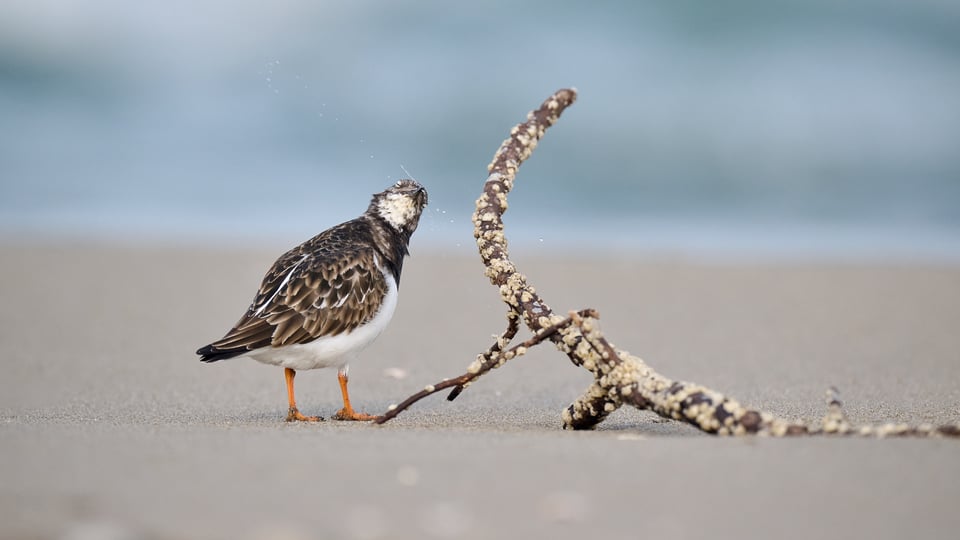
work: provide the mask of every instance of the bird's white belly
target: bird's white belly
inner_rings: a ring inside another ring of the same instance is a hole
[[[296,370],[303,370],[345,366],[351,359],[375,340],[387,326],[393,315],[397,304],[398,292],[394,278],[389,273],[385,273],[388,289],[380,309],[372,320],[352,331],[329,337],[321,337],[304,344],[296,344],[279,347],[265,347],[251,351],[245,355],[263,363],[280,366]]]

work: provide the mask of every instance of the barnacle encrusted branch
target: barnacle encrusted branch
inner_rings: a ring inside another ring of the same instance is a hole
[[[876,436],[960,436],[960,425],[930,426],[910,426],[898,424],[854,427],[844,417],[835,389],[828,394],[828,413],[819,425],[809,426],[777,417],[773,414],[748,408],[716,391],[694,383],[671,380],[654,371],[639,358],[614,347],[599,330],[598,313],[592,310],[571,313],[566,317],[555,314],[509,258],[502,217],[507,208],[507,195],[512,189],[518,168],[530,155],[545,132],[576,99],[576,90],[565,88],[552,95],[522,123],[514,127],[495,155],[473,216],[474,233],[487,276],[509,308],[507,330],[487,352],[479,356],[464,375],[427,387],[377,419],[382,424],[420,399],[444,388],[455,387],[449,398],[454,399],[464,388],[486,372],[523,353],[532,346],[548,339],[575,364],[593,372],[594,380],[581,397],[562,412],[564,428],[589,429],[594,427],[620,406],[627,405],[652,411],[663,417],[684,421],[708,433],[727,435],[755,434],[777,436],[828,434]],[[517,331],[520,319],[535,335],[532,339],[510,349],[505,348]]]
[[[467,372],[451,379],[445,379],[433,385],[427,385],[424,389],[409,397],[399,404],[391,405],[386,413],[376,418],[374,423],[381,424],[391,419],[421,399],[445,389],[454,387],[448,398],[451,402],[468,386],[475,380],[484,374],[503,365],[506,361],[525,354],[528,349],[551,337],[557,332],[571,324],[576,317],[596,314],[591,310],[584,310],[578,313],[572,313],[566,318],[538,333],[529,339],[507,350],[503,350],[509,342],[516,334],[519,329],[515,312],[508,313],[508,329],[498,337],[493,345],[484,353],[478,356],[476,360],[467,368]]]

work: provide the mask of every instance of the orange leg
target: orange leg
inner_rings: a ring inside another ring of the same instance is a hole
[[[289,368],[285,368],[285,376],[287,388],[289,405],[288,414],[286,418],[286,422],[299,421],[316,422],[324,420],[323,418],[318,416],[306,416],[300,413],[296,406],[294,390],[294,379],[296,374],[295,370]]]
[[[366,421],[375,419],[377,417],[370,415],[356,412],[352,407],[349,398],[347,386],[348,382],[348,375],[346,367],[339,369],[338,378],[342,394],[343,402],[343,408],[335,414],[333,418],[339,420]]]

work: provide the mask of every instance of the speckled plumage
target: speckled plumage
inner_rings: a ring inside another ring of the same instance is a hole
[[[382,268],[399,284],[404,256],[408,254],[409,240],[417,225],[420,211],[426,204],[426,191],[413,181],[402,181],[386,191],[375,195],[368,211],[361,216],[324,231],[282,255],[267,272],[252,303],[242,317],[224,337],[197,351],[203,361],[210,362],[233,357],[264,347],[278,347],[307,343],[322,337],[335,336],[353,329],[371,320],[377,313],[389,288]],[[398,230],[380,218],[377,206],[385,196],[398,192],[402,188],[406,193],[422,193],[422,202],[417,213]]]
[[[359,217],[326,230],[282,255],[267,272],[251,304],[241,318],[222,338],[199,349],[197,353],[205,363],[241,356],[248,356],[262,362],[296,370],[337,366],[343,368],[353,355],[373,341],[385,327],[393,313],[404,258],[408,253],[408,244],[428,199],[425,189],[413,180],[401,180],[386,190],[374,195],[366,212]]]

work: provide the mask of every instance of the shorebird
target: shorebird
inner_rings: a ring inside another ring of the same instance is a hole
[[[247,357],[284,368],[289,404],[287,421],[321,421],[322,417],[301,415],[295,402],[294,379],[298,370],[337,367],[344,408],[333,416],[340,420],[373,420],[374,416],[356,412],[351,405],[348,392],[348,363],[379,336],[391,319],[397,304],[399,283],[404,257],[409,254],[408,245],[428,200],[427,191],[414,180],[400,180],[384,191],[374,194],[366,212],[359,217],[328,229],[282,255],[267,272],[252,303],[237,323],[220,339],[197,350],[202,362],[212,362],[237,357]]]

